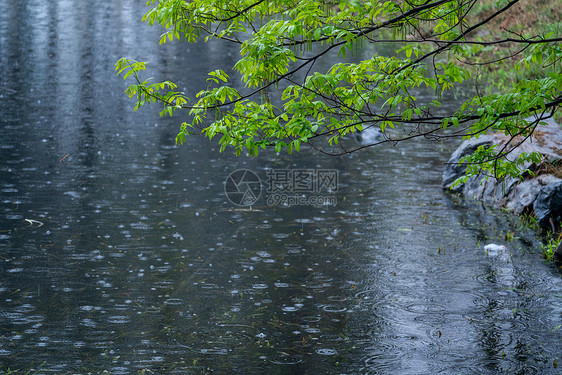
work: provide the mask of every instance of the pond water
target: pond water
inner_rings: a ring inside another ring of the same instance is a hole
[[[179,119],[159,119],[157,106],[132,113],[132,102],[122,94],[125,84],[113,73],[113,64],[122,55],[153,62],[150,74],[161,80],[176,77],[190,94],[206,86],[205,75],[211,65],[230,66],[237,52],[215,44],[158,46],[159,32],[140,23],[145,1],[0,0],[0,371],[34,369],[36,373],[128,373],[233,374],[555,374],[562,350],[562,284],[558,270],[541,259],[539,241],[517,219],[444,194],[440,188],[441,171],[454,145],[419,141],[392,147],[375,148],[343,158],[326,157],[309,151],[287,157],[266,153],[255,160],[218,153],[216,145],[194,137],[183,148],[173,145]],[[321,191],[303,193],[332,203],[323,205],[276,205],[266,188],[275,186],[286,172],[337,172],[337,185]],[[235,206],[224,192],[229,173],[246,168],[260,178],[261,195],[251,209]],[[483,246],[492,242],[507,245],[507,252],[487,253]]]

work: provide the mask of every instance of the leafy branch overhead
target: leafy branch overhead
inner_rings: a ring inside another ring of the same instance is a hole
[[[216,68],[208,73],[208,88],[189,98],[170,81],[155,83],[140,77],[146,63],[124,58],[116,63],[118,73],[136,80],[125,92],[137,100],[135,110],[147,103],[157,102],[165,106],[160,114],[172,116],[179,110],[186,114],[176,141],[182,144],[188,135],[201,133],[212,139],[218,136],[221,151],[232,145],[237,155],[246,152],[255,157],[260,148],[273,147],[278,153],[284,149],[291,153],[306,143],[326,154],[346,154],[371,145],[345,146],[340,140],[347,134],[374,127],[383,132],[384,139],[375,143],[397,142],[416,137],[439,139],[447,137],[475,137],[490,132],[503,132],[512,139],[504,149],[483,148],[465,161],[478,167],[467,169],[472,173],[491,171],[498,176],[520,173],[518,166],[531,157],[523,153],[517,161],[506,156],[523,139],[530,136],[541,119],[554,116],[562,102],[562,42],[558,29],[540,35],[528,34],[523,31],[507,30],[499,34],[489,32],[487,26],[505,17],[512,7],[522,6],[523,1],[431,0],[346,0],[342,1],[244,0],[213,1],[203,0],[149,0],[150,9],[142,19],[152,26],[157,22],[165,29],[160,44],[176,40],[189,43],[214,39],[238,45],[240,58],[228,73]],[[510,61],[519,77],[508,86],[480,88],[483,68],[505,67]],[[456,109],[448,112],[440,107],[440,99],[458,87],[474,93],[472,98],[460,103]],[[367,58],[349,60],[369,44],[394,47],[393,54],[373,54]],[[321,72],[318,62],[329,54],[338,54],[340,62]],[[435,100],[429,102],[418,97],[421,88],[435,92]],[[493,58],[486,58],[491,48],[496,52]],[[540,73],[534,76],[524,74],[532,70]],[[404,128],[402,132],[391,131],[398,127]],[[483,11],[482,2],[490,8]]]

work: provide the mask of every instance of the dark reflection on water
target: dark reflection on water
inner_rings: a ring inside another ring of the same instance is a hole
[[[221,155],[205,141],[191,140],[185,148],[172,146],[178,122],[158,119],[155,108],[131,113],[131,103],[122,94],[125,85],[113,73],[113,64],[119,56],[143,57],[154,63],[152,74],[159,78],[178,77],[188,93],[203,87],[207,66],[231,63],[237,52],[211,45],[157,47],[158,32],[139,24],[145,1],[0,1],[0,158],[0,369],[42,368],[45,372],[84,373],[89,372],[134,373],[146,368],[156,373],[355,374],[540,374],[557,373],[553,361],[560,361],[561,285],[559,274],[537,256],[538,241],[513,220],[443,195],[439,187],[440,172],[451,145],[420,143],[377,149],[345,158],[327,158],[307,153],[275,159],[271,153],[254,160]],[[267,168],[338,169],[340,181],[336,206],[268,207],[264,195],[253,210],[238,209],[227,201],[222,185],[229,173],[238,168],[252,168],[265,183]],[[486,254],[482,245],[491,242],[506,243],[509,253]],[[521,239],[504,242],[508,229]]]

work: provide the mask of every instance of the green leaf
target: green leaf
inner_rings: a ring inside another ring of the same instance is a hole
[[[314,29],[313,37],[315,40],[319,40],[321,38],[322,34],[322,29],[316,29],[315,31]]]

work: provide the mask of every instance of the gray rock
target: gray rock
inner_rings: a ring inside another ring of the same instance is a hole
[[[470,177],[465,183],[452,188],[453,181],[465,175],[466,165],[459,162],[465,156],[474,153],[479,146],[495,144],[501,146],[506,144],[509,138],[503,134],[494,134],[486,135],[463,142],[451,156],[443,173],[442,184],[443,188],[460,194],[468,198],[481,200],[486,204],[505,206],[509,210],[519,215],[534,212],[542,228],[551,229],[550,218],[557,225],[562,219],[562,179],[550,174],[542,174],[534,178],[507,178],[503,181],[498,181],[492,178],[486,180],[481,176]],[[538,152],[543,155],[543,160],[550,163],[562,159],[562,129],[553,119],[547,119],[545,124],[537,125],[532,137],[526,140],[509,154],[509,159],[513,160],[523,152]],[[522,167],[531,169],[535,167],[530,162]]]
[[[555,230],[559,223],[562,215],[562,181],[558,181],[542,187],[533,205],[538,224],[544,229],[548,230],[549,229]]]
[[[514,213],[518,215],[531,212],[532,207],[535,200],[540,190],[541,186],[538,180],[534,179],[530,180],[526,180],[518,184],[508,196],[507,201],[506,208]]]
[[[454,189],[452,186],[455,180],[465,175],[466,169],[466,164],[459,162],[462,158],[475,152],[481,145],[490,145],[492,142],[493,136],[484,135],[477,138],[473,138],[463,142],[451,156],[443,173],[442,184],[442,188],[457,192],[463,189],[462,185],[457,185]]]
[[[373,126],[364,129],[355,133],[356,140],[359,144],[364,145],[369,145],[377,143],[382,141],[385,139],[384,135],[380,130],[380,129]]]

